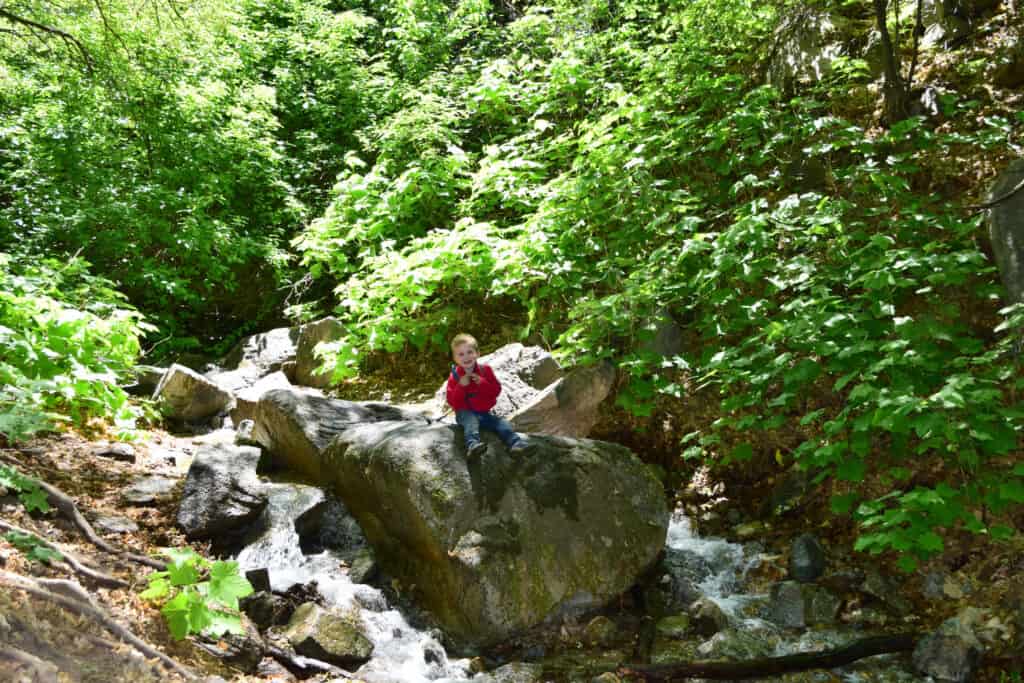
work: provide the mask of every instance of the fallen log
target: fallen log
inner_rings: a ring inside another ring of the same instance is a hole
[[[620,672],[624,675],[638,677],[645,681],[669,682],[695,678],[720,680],[754,678],[815,669],[830,669],[846,665],[867,657],[882,654],[911,651],[915,647],[917,634],[898,634],[863,639],[840,648],[818,652],[804,653],[736,662],[714,661],[699,661],[643,667],[621,667]]]

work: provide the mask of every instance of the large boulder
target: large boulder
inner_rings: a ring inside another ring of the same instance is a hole
[[[258,405],[252,439],[280,459],[320,481],[322,463],[321,453],[335,436],[345,429],[358,423],[408,420],[424,426],[429,420],[420,414],[381,403],[359,403],[327,398],[314,389],[292,387],[272,390],[263,394]]]
[[[280,370],[284,363],[295,359],[297,350],[300,328],[296,327],[275,329],[262,333],[243,338],[223,360],[223,366],[227,368],[238,368],[244,361],[263,369],[263,374]]]
[[[597,422],[599,405],[608,395],[614,385],[616,374],[612,364],[605,363],[576,369],[535,396],[532,401],[515,412],[509,419],[513,426],[519,431],[576,437],[586,437]]]
[[[235,404],[230,413],[233,422],[236,426],[244,420],[256,420],[259,401],[265,393],[274,389],[289,388],[291,384],[283,372],[276,371],[259,379],[251,385],[239,390],[235,394]]]
[[[1024,159],[1018,159],[1012,163],[995,181],[988,195],[988,202],[999,201],[996,205],[990,209],[988,219],[990,236],[995,259],[1008,294],[1008,303],[1024,302],[1024,190],[1015,189],[1024,182]]]
[[[197,372],[182,365],[173,364],[164,374],[153,395],[153,399],[159,402],[165,415],[172,419],[187,421],[199,421],[213,416],[225,411],[231,406],[233,399],[232,394]]]
[[[217,538],[227,533],[241,530],[256,518],[267,504],[267,497],[256,474],[256,470],[260,457],[260,450],[255,447],[227,445],[211,445],[200,449],[189,469],[177,516],[177,523],[189,539]]]
[[[491,449],[480,459],[467,463],[459,430],[453,426],[402,421],[354,424],[336,434],[315,468],[321,481],[332,485],[361,525],[383,569],[411,590],[453,636],[472,644],[488,645],[547,620],[599,608],[634,584],[638,576],[653,564],[665,543],[669,515],[659,482],[634,454],[622,446],[597,441],[533,436],[534,450],[526,457],[511,457],[492,434],[485,435]],[[295,457],[295,464],[309,472],[308,453]]]
[[[299,331],[295,358],[294,381],[298,385],[320,388],[326,388],[330,383],[330,373],[320,373],[316,370],[323,364],[316,356],[315,352],[318,344],[337,340],[344,334],[344,328],[340,321],[332,317],[303,325]]]

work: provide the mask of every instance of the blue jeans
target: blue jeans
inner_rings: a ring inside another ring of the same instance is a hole
[[[495,432],[506,447],[510,447],[517,443],[521,438],[514,430],[508,421],[488,412],[482,413],[470,410],[460,410],[455,413],[457,423],[463,428],[466,447],[469,448],[480,441],[480,428]]]

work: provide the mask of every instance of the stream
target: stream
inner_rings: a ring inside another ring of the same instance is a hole
[[[372,683],[418,683],[430,681],[454,683],[471,679],[501,681],[504,677],[473,675],[469,660],[450,657],[441,643],[441,633],[413,626],[405,614],[387,600],[384,590],[351,581],[345,568],[366,545],[359,528],[340,503],[313,486],[269,481],[266,485],[269,501],[260,521],[250,531],[237,558],[242,570],[267,568],[273,591],[282,592],[294,585],[315,582],[327,605],[342,612],[356,613],[365,626],[364,634],[374,645],[373,657],[354,673],[355,677]],[[755,549],[724,540],[697,536],[688,517],[676,512],[669,526],[661,581],[705,597],[721,609],[729,625],[709,639],[694,636],[668,641],[659,621],[651,652],[653,663],[666,662],[675,658],[706,659],[718,657],[741,659],[781,655],[839,647],[871,634],[851,625],[799,632],[781,628],[767,620],[769,595],[750,591],[746,577],[764,557]],[[608,647],[585,649],[578,641],[574,646],[524,648],[509,659],[531,660],[543,667],[543,680],[590,681],[592,677],[613,668],[610,661],[627,662],[631,653],[626,646],[612,653]],[[905,670],[903,659],[882,655],[834,672],[808,672],[763,680],[796,681],[921,681]],[[327,511],[311,540],[308,528],[301,536],[295,521],[319,505]]]

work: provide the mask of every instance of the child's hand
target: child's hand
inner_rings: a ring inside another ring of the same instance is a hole
[[[464,387],[469,385],[471,379],[474,375],[467,373],[459,378],[459,384]]]
[[[482,379],[478,374],[474,373],[473,372],[470,376],[470,377],[473,382],[473,383],[478,384],[482,381]]]

